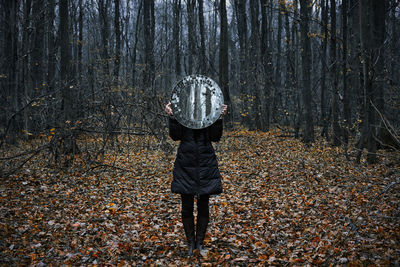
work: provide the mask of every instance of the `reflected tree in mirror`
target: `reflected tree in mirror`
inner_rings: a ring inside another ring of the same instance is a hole
[[[196,129],[201,129],[212,125],[220,116],[222,112],[222,105],[224,102],[222,91],[216,82],[208,77],[200,75],[191,75],[184,78],[177,83],[173,89],[171,99],[171,108],[176,119],[183,125],[189,128]]]

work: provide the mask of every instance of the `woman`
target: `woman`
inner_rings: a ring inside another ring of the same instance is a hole
[[[165,111],[169,116],[169,133],[171,138],[175,141],[180,140],[173,172],[173,180],[171,186],[172,192],[181,194],[182,207],[181,214],[185,233],[188,243],[188,256],[192,255],[194,249],[202,250],[207,227],[209,220],[209,198],[211,194],[218,194],[222,193],[222,189],[221,178],[215,153],[211,142],[219,141],[222,135],[223,127],[221,118],[209,127],[201,129],[190,129],[182,125],[173,118],[173,114],[170,102],[165,106]],[[197,196],[197,213],[196,232],[195,229],[194,218],[193,214],[194,208],[194,197]],[[227,114],[227,106],[223,104],[222,115]]]

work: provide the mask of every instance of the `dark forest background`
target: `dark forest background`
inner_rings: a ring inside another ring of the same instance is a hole
[[[334,146],[357,147],[355,160],[359,162],[364,148],[369,163],[376,162],[379,148],[399,149],[400,109],[400,41],[400,5],[396,0],[339,0],[292,0],[241,0],[219,1],[185,0],[1,0],[0,13],[0,87],[0,144],[2,151],[18,145],[21,140],[42,139],[36,147],[25,150],[19,154],[3,156],[2,162],[22,156],[21,165],[43,149],[48,149],[53,160],[87,151],[76,141],[81,136],[95,136],[102,141],[89,158],[96,159],[109,146],[118,145],[118,135],[155,135],[163,149],[168,149],[164,106],[168,101],[174,84],[182,77],[192,74],[203,74],[217,81],[223,91],[229,113],[225,120],[226,126],[265,131],[278,127],[310,144],[321,135]],[[9,173],[20,166],[10,164]]]

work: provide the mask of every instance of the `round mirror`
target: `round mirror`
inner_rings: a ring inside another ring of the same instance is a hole
[[[205,76],[199,75],[192,75],[184,78],[176,84],[172,91],[171,102],[171,108],[176,119],[183,125],[192,129],[200,129],[205,128],[213,124],[220,116],[222,112],[222,105],[224,102],[222,91],[215,81]]]

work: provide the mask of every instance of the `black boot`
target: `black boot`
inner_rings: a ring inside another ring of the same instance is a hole
[[[206,233],[207,227],[209,220],[209,218],[207,217],[199,216],[197,217],[196,232],[196,247],[199,251],[203,250],[203,243]]]
[[[184,229],[188,244],[188,256],[191,256],[193,253],[194,248],[195,250],[195,240],[194,223],[194,219],[193,217],[189,217],[187,218],[182,218]]]

